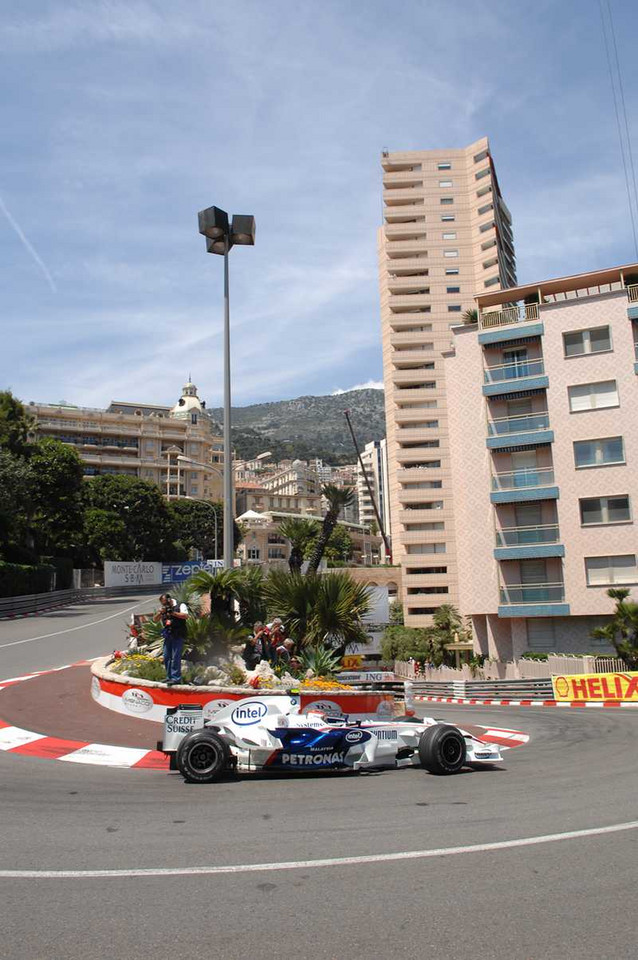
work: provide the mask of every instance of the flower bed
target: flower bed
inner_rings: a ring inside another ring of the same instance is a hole
[[[333,714],[345,713],[355,719],[377,718],[384,719],[392,717],[395,696],[385,692],[356,690],[333,681],[312,680],[296,681],[279,686],[261,685],[257,687],[210,684],[206,685],[183,684],[170,686],[163,682],[121,675],[110,668],[115,659],[110,655],[97,661],[92,665],[91,693],[94,700],[104,707],[126,715],[162,723],[167,709],[182,704],[200,704],[204,709],[204,715],[208,720],[229,703],[249,697],[264,697],[274,695],[288,695],[299,699],[301,711],[324,710]]]

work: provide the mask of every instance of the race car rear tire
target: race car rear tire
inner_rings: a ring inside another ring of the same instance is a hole
[[[208,783],[216,781],[223,775],[229,764],[229,753],[228,746],[220,736],[213,732],[205,730],[198,730],[187,735],[180,744],[177,753],[177,768],[186,781],[193,783]]]
[[[463,735],[456,727],[445,724],[437,724],[426,729],[422,734],[419,741],[418,750],[419,759],[422,767],[432,773],[440,775],[446,775],[459,772],[466,762],[466,744]]]

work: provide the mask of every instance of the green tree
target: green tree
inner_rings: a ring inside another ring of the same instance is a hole
[[[124,522],[118,514],[113,511],[90,507],[84,513],[84,528],[85,542],[98,557],[102,563],[106,560],[116,561],[129,559],[134,551]]]
[[[283,570],[272,570],[265,583],[264,592],[270,614],[282,617],[288,633],[301,647],[325,645],[333,649],[336,655],[341,656],[347,647],[357,643],[367,643],[367,636],[362,620],[371,607],[370,591],[366,585],[356,582],[348,573],[336,572],[314,577],[306,577]]]
[[[355,495],[353,488],[340,488],[332,484],[327,484],[322,487],[322,494],[328,501],[328,509],[323,519],[322,527],[314,549],[309,561],[308,575],[316,574],[331,536],[337,524],[340,513],[346,507],[353,503]]]
[[[87,506],[119,515],[129,536],[131,555],[126,559],[142,561],[160,561],[174,559],[173,541],[176,533],[164,498],[156,485],[137,478],[120,475],[103,475],[92,478],[86,485]]]
[[[11,453],[22,457],[27,453],[28,437],[29,433],[34,429],[35,422],[21,402],[14,397],[10,390],[0,391],[0,449],[7,450]]]
[[[36,548],[43,554],[73,554],[81,548],[83,524],[83,466],[76,449],[53,438],[44,438],[30,448],[29,462],[34,478],[31,522]]]
[[[624,660],[630,670],[638,670],[638,604],[632,600],[628,600],[630,591],[625,588],[610,588],[606,592],[609,597],[617,602],[612,619],[606,626],[597,628],[592,631],[592,638],[607,640],[614,648],[618,657]]]
[[[7,449],[0,449],[0,549],[5,557],[21,562],[25,559],[20,556],[14,556],[15,552],[26,548],[28,537],[28,520],[30,512],[34,482],[33,472],[30,464],[26,459],[12,455]]]
[[[334,529],[327,544],[324,555],[328,563],[346,563],[352,558],[354,546],[354,542],[347,529],[342,524],[337,524]]]
[[[223,507],[221,503],[212,503],[184,498],[179,500],[171,501],[168,505],[168,510],[177,538],[187,551],[198,551],[206,558],[219,558],[223,551]]]
[[[395,600],[390,604],[389,613],[389,621],[390,625],[404,625],[404,613],[403,606],[400,600]]]
[[[279,524],[278,533],[290,542],[291,549],[289,557],[289,567],[291,572],[301,572],[304,557],[309,545],[314,542],[319,530],[319,523],[315,520],[303,518],[287,518]]]

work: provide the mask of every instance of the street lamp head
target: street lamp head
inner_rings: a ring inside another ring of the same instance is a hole
[[[210,253],[222,255],[226,252],[227,246],[229,250],[231,245],[230,239],[225,235],[215,239],[206,237],[206,244],[207,252]]]
[[[228,214],[219,208],[213,206],[198,212],[198,217],[199,233],[212,240],[228,236],[229,232],[229,223]]]
[[[254,245],[255,241],[255,230],[256,232],[255,218],[250,215],[234,215],[232,219],[231,238],[232,243],[239,245]]]

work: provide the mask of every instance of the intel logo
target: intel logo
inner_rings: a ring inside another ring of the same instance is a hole
[[[360,741],[363,737],[362,731],[354,730],[349,732],[345,734],[345,740],[350,743],[356,743]]]
[[[231,722],[240,725],[251,725],[257,723],[267,714],[267,707],[264,703],[257,701],[240,704],[233,711],[231,715]]]

